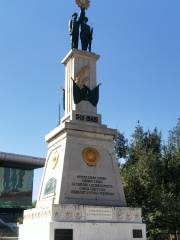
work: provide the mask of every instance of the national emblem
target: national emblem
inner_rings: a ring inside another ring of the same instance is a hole
[[[97,164],[100,159],[100,154],[96,149],[92,148],[87,148],[83,150],[82,154],[84,162],[90,167],[94,167],[98,165]]]

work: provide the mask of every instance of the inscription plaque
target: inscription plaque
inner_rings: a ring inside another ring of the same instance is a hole
[[[86,219],[89,220],[112,220],[113,218],[113,212],[111,208],[99,208],[87,207],[86,210]]]
[[[133,238],[143,238],[142,230],[140,229],[133,229]]]
[[[97,116],[91,116],[79,114],[76,114],[76,120],[89,122],[98,123],[99,119]]]
[[[77,194],[84,195],[93,195],[106,196],[110,196],[110,197],[115,195],[114,190],[112,185],[108,183],[108,179],[106,177],[100,176],[90,176],[78,175],[76,178],[76,180],[72,182],[72,185],[71,194],[79,195]]]

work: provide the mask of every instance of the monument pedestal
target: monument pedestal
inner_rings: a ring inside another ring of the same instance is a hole
[[[24,224],[20,228],[20,234],[19,239],[33,240],[37,240],[41,239],[46,240],[99,240],[117,240],[146,239],[146,229],[145,224],[142,224],[141,209],[125,208],[97,207],[93,206],[75,205],[52,205],[51,207],[35,209],[25,211],[24,218]]]
[[[52,203],[55,204],[71,204],[103,206],[114,206],[125,207],[126,205],[125,197],[119,176],[119,171],[115,159],[112,141],[116,131],[99,124],[80,122],[79,123],[75,122],[66,122],[62,124],[46,136],[46,140],[48,143],[48,155],[44,173],[37,203],[37,207],[45,207]]]
[[[19,240],[90,240],[115,240],[146,239],[146,227],[142,222],[141,213],[141,209],[135,209],[127,208],[126,202],[114,151],[113,140],[116,134],[116,130],[108,128],[101,123],[101,115],[97,114],[97,104],[99,96],[96,80],[96,62],[100,56],[83,51],[71,50],[62,62],[65,66],[65,116],[61,121],[61,125],[56,128],[48,134],[45,139],[48,144],[48,152],[37,203],[36,208],[24,212],[24,220],[19,232]],[[78,89],[79,95],[73,90]]]

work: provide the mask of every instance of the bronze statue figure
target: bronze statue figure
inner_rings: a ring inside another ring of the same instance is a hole
[[[87,51],[88,49],[90,53],[91,51],[92,42],[93,36],[93,28],[90,27],[87,23],[88,23],[88,19],[85,15],[85,8],[81,8],[81,12],[79,17],[78,19],[78,14],[76,13],[73,14],[71,19],[69,23],[69,29],[71,37],[71,49],[78,49],[79,38],[79,34],[80,36],[81,42],[82,50]],[[80,34],[79,33],[80,30]]]
[[[91,27],[87,24],[88,20],[88,18],[86,17],[84,17],[81,23],[81,29],[80,36],[82,48],[82,50],[87,51],[89,48],[90,53],[91,51],[91,45],[92,39],[93,29],[91,29]]]
[[[75,12],[72,16],[72,17],[69,23],[69,29],[71,37],[71,49],[78,49],[79,35],[79,25],[78,14],[76,13]]]

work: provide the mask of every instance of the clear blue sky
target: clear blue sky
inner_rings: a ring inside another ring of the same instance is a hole
[[[180,0],[116,0],[112,1],[92,0],[91,6],[87,14],[94,29],[93,51],[101,55],[101,59],[98,63],[98,81],[102,83],[101,90],[101,96],[98,110],[103,116],[103,121],[110,127],[117,128],[128,137],[131,135],[138,120],[147,129],[157,127],[162,133],[165,140],[168,132],[176,123],[176,119],[180,116],[180,33],[179,29],[180,21]],[[68,21],[71,15],[77,8],[74,0],[32,0],[28,1],[22,0],[0,0],[0,87],[0,151],[4,151],[37,156],[46,156],[47,147],[44,141],[44,135],[57,126],[58,116],[58,105],[60,97],[58,88],[64,84],[64,68],[59,62],[67,53],[69,49]],[[35,196],[39,185],[40,172],[36,172],[35,181]]]

